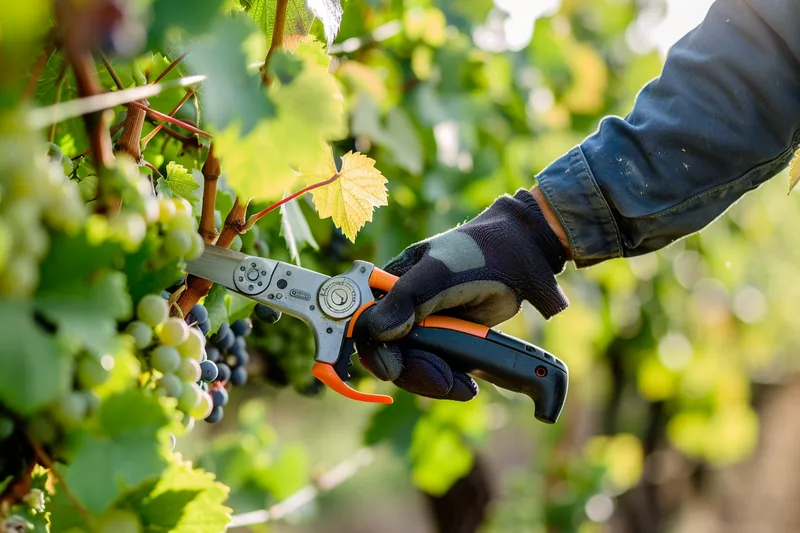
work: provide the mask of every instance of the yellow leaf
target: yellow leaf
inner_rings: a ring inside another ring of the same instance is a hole
[[[374,160],[357,152],[349,152],[342,157],[341,171],[337,171],[331,152],[315,173],[304,174],[304,181],[309,185],[327,180],[338,174],[338,178],[330,184],[311,191],[314,203],[321,218],[331,217],[336,227],[341,228],[346,237],[354,242],[356,234],[366,222],[371,221],[374,208],[387,204],[386,178],[374,166]]]
[[[789,194],[800,181],[800,148],[795,153],[793,158],[789,165]]]

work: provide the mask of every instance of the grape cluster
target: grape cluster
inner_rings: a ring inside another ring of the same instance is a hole
[[[0,161],[0,263],[0,296],[27,297],[34,293],[39,281],[39,264],[48,252],[50,243],[50,230],[75,232],[86,217],[86,212],[77,187],[65,175],[66,166],[62,166],[63,157],[60,151],[49,158],[41,147],[36,133],[23,131],[7,123],[9,116],[0,123],[0,151],[3,155]]]
[[[139,301],[136,310],[137,319],[129,324],[126,331],[133,337],[136,348],[144,354],[144,358],[153,373],[157,393],[177,399],[177,408],[184,413],[184,423],[191,426],[196,418],[206,418],[211,412],[213,407],[211,397],[207,392],[207,383],[216,379],[216,365],[206,358],[206,339],[199,325],[209,326],[207,312],[203,306],[195,306],[186,318],[169,317],[168,301],[157,295],[147,295]]]
[[[233,386],[240,386],[246,384],[248,377],[246,366],[249,361],[249,355],[246,348],[246,338],[252,333],[252,323],[250,319],[236,320],[231,326],[226,322],[221,323],[219,330],[210,338],[207,350],[208,360],[217,364],[218,372],[217,380],[211,387],[211,395],[213,403],[213,409],[206,419],[207,422],[216,423],[222,419],[224,412],[223,407],[228,403],[228,392],[225,387],[229,383]]]

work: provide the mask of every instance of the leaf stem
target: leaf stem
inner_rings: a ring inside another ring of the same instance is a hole
[[[268,73],[268,68],[269,62],[274,52],[282,46],[283,42],[283,37],[286,19],[288,0],[277,0],[275,16],[271,41],[262,69],[262,82],[265,86],[269,86],[271,82]]]
[[[261,211],[250,216],[245,225],[245,230],[251,229],[257,221],[270,212],[284,204],[310,191],[323,186],[328,185],[336,181],[341,175],[337,172],[331,178],[308,186],[294,193],[271,205]]]
[[[129,105],[144,108],[148,115],[154,118],[169,122],[191,132],[210,139],[213,136],[209,133],[193,126],[185,122],[162,113],[143,105],[136,101],[131,101]]]
[[[188,52],[186,52],[171,62],[151,84],[156,84],[160,81],[174,68],[185,58]]]

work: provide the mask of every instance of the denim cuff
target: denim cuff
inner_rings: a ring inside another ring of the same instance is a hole
[[[623,256],[620,234],[611,210],[591,172],[580,146],[576,147],[554,162],[536,177],[538,185],[560,222],[568,238],[572,254],[572,259],[579,268],[587,267],[609,259]]]

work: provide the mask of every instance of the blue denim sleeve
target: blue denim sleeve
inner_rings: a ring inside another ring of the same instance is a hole
[[[536,176],[539,186],[567,233],[576,265],[582,268],[615,257],[634,256],[654,251],[709,224],[745,193],[756,188],[786,166],[800,137],[800,36],[797,25],[800,20],[800,0],[717,0],[702,23],[671,48],[660,77],[648,84],[637,97],[633,110],[625,119],[610,117],[603,120],[596,132]]]

